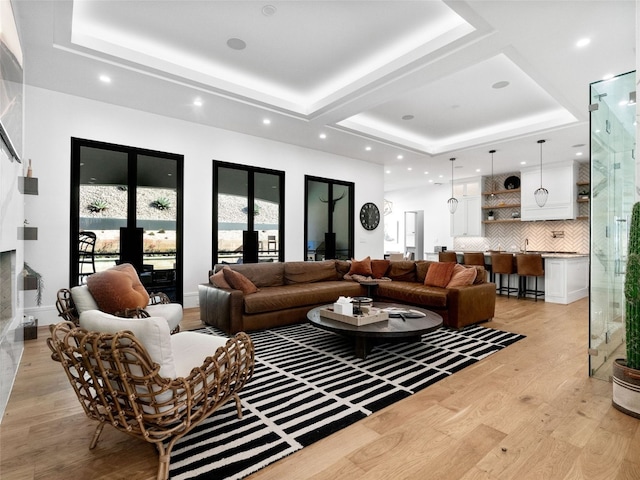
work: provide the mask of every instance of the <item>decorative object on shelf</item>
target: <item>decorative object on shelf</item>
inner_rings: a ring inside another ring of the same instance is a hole
[[[454,214],[457,208],[458,202],[458,201],[454,196],[454,170],[453,172],[454,166],[455,158],[450,158],[451,164],[451,172],[452,170],[451,179],[451,196],[448,200],[447,202],[449,210],[451,214]]]
[[[579,188],[578,195],[578,199],[581,200],[589,200],[589,198],[590,192],[588,187],[586,186],[580,186]]]
[[[495,220],[494,211],[492,210],[490,210],[486,213],[488,213],[487,221],[488,220],[490,221]]]
[[[26,175],[27,178],[31,178],[33,176],[32,165],[32,161],[30,158],[28,161],[28,166],[27,170]]]
[[[496,186],[494,176],[494,154],[496,151],[495,149],[488,151],[491,155],[491,175],[490,192],[490,197],[495,197]]]
[[[547,189],[542,186],[542,145],[546,141],[543,139],[536,141],[540,146],[540,187],[534,192],[534,196],[537,204],[539,207],[543,207],[546,203],[549,193]]]
[[[42,300],[42,295],[44,287],[44,284],[42,276],[39,272],[36,271],[25,262],[23,264],[22,276],[25,278],[35,278],[37,283],[36,294],[36,302],[37,306],[41,306]]]
[[[519,211],[515,211],[514,213],[513,211],[511,215],[513,219],[519,219],[520,217],[520,213]]]
[[[514,190],[520,188],[520,178],[516,176],[509,176],[504,182],[504,188],[507,190]]]
[[[613,386],[612,403],[615,408],[633,417],[640,418],[640,201],[633,206],[629,235],[628,256],[624,289],[626,316],[625,320],[626,336],[626,359],[616,359],[613,364]]]
[[[380,220],[380,213],[378,207],[373,203],[369,202],[364,204],[361,208],[360,213],[360,220],[363,227],[367,230],[373,230],[377,228],[379,224]]]

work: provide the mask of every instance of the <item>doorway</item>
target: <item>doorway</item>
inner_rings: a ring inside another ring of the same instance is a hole
[[[213,264],[222,263],[248,263],[284,261],[284,172],[280,171],[213,161]]]
[[[309,261],[316,261],[328,259],[343,259],[348,260],[353,257],[354,243],[354,183],[309,176],[305,176],[305,258]]]
[[[182,252],[183,156],[174,154],[81,139],[72,138],[72,159],[69,286],[82,284],[91,273],[105,270],[116,264],[131,263],[136,269],[145,288],[151,293],[166,293],[173,302],[182,303]]]

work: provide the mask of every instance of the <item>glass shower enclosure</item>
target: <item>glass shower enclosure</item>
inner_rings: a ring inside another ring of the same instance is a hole
[[[635,139],[636,135],[635,72],[630,72],[610,79],[593,83],[590,87],[590,146],[591,156],[590,185],[591,248],[589,348],[589,374],[594,377],[609,381],[612,370],[611,364],[615,358],[624,357],[624,282],[627,257],[628,229],[632,207],[635,200]]]

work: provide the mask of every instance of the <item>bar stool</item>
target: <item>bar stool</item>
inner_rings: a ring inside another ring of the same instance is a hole
[[[497,282],[497,293],[502,295],[505,291],[509,298],[511,292],[519,292],[519,288],[513,287],[510,286],[510,278],[513,273],[517,273],[514,270],[514,259],[512,254],[506,253],[492,253],[491,256],[492,269],[493,273],[496,277],[500,274],[500,278],[496,278]],[[502,286],[502,275],[507,274],[507,282],[506,286]]]
[[[516,256],[517,272],[519,276],[519,288],[518,297],[525,297],[530,294],[534,297],[536,302],[539,296],[544,296],[544,290],[538,290],[538,278],[544,275],[543,262],[541,254],[517,254]],[[535,289],[527,289],[527,278],[532,276],[535,277]]]
[[[463,261],[464,265],[472,266],[475,265],[484,267],[486,272],[490,272],[490,270],[485,263],[485,258],[484,253],[480,252],[464,252],[463,255]]]
[[[456,252],[452,251],[443,251],[439,252],[439,262],[450,262],[457,263],[457,256]]]

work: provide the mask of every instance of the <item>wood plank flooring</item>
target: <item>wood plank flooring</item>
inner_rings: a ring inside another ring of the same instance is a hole
[[[588,332],[588,303],[587,298],[568,306],[500,297],[497,302],[497,316],[487,326],[525,334],[528,338],[448,378],[250,476],[251,480],[292,479],[459,479],[463,480],[534,479],[640,479],[640,422],[611,408],[611,383],[588,378],[587,348]],[[155,479],[157,456],[155,448],[106,426],[96,450],[87,449],[96,424],[86,418],[60,366],[51,360],[45,342],[49,329],[40,327],[38,339],[25,342],[25,351],[0,431],[0,476],[3,480],[60,479]],[[182,329],[192,329],[201,326],[198,309],[186,310]]]

